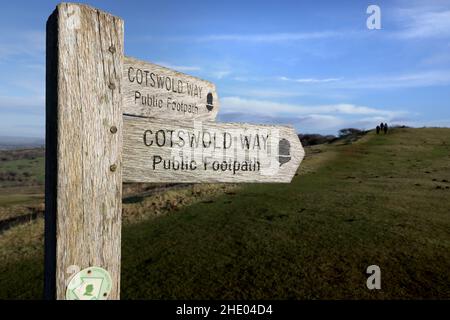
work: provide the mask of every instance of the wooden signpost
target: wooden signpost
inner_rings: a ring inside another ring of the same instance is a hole
[[[122,182],[192,182],[196,183],[217,182],[290,182],[304,156],[303,147],[291,127],[220,123],[213,122],[219,109],[219,102],[214,84],[173,70],[124,56],[123,20],[85,5],[61,3],[47,21],[46,122],[46,137],[45,294],[46,299],[120,299]]]

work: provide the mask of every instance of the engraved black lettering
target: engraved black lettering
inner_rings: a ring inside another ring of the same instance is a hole
[[[153,87],[155,87],[156,83],[155,78],[156,75],[152,72],[151,74],[150,72],[150,78],[151,82],[150,86]]]
[[[139,91],[135,91],[135,103],[137,103],[137,99],[138,101],[141,97],[141,93]]]
[[[142,84],[143,78],[143,73],[141,69],[137,69],[136,74],[136,81],[138,84]]]
[[[145,85],[148,86],[148,81],[149,71],[144,71],[145,75]]]
[[[128,78],[130,82],[134,82],[135,78],[136,77],[132,77],[131,74],[132,70],[134,70],[134,69],[133,67],[129,67],[128,72]]]
[[[153,156],[153,166],[152,164],[153,170],[155,170],[157,164],[161,163],[162,161],[162,157],[157,155]]]
[[[155,135],[156,140],[156,144],[160,147],[163,147],[165,144],[166,139],[165,132],[164,130],[158,130]]]
[[[151,146],[153,144],[153,140],[149,140],[151,141],[147,142],[148,141],[147,138],[147,134],[150,134],[151,136],[152,132],[151,130],[146,130],[144,133],[144,144],[147,146]]]

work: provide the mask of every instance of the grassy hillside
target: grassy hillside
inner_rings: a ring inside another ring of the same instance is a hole
[[[44,149],[40,148],[34,149],[16,150],[4,151],[0,151],[0,219],[6,214],[2,214],[2,207],[14,205],[23,205],[41,202],[43,201],[44,191],[43,185],[44,183]]]
[[[43,185],[44,181],[44,148],[37,148],[35,149],[29,149],[5,151],[0,151],[0,187],[20,186],[27,185],[27,186],[34,185]]]
[[[247,185],[209,200],[179,207],[167,214],[128,224],[123,227],[122,268],[122,299],[209,299],[213,298],[236,299],[319,299],[362,298],[366,299],[405,298],[450,298],[450,139],[450,129],[405,129],[393,129],[390,134],[378,136],[371,132],[355,143],[349,144],[339,142],[329,145],[314,146],[307,150],[308,157],[291,184],[281,185],[276,184]],[[0,236],[0,298],[39,298],[42,288],[42,219],[35,223],[14,228]],[[373,264],[380,266],[382,274],[382,290],[369,291],[366,287],[366,267]]]

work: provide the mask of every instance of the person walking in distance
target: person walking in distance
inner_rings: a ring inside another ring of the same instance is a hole
[[[383,126],[384,134],[386,134],[388,130],[388,126],[387,123],[384,123],[384,128]]]
[[[384,129],[384,125],[381,121],[380,126],[380,130],[383,131]]]
[[[378,135],[380,132],[380,126],[377,125],[376,128],[376,134]]]

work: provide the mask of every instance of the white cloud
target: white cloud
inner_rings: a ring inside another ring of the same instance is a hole
[[[340,81],[342,79],[340,78],[322,78],[324,79],[316,78],[298,78],[294,79],[287,77],[282,76],[278,79],[285,81],[289,81],[301,83],[313,83],[311,84],[319,83],[324,83]]]
[[[45,51],[45,47],[46,43],[45,38],[45,32],[39,31],[31,30],[24,32],[16,32],[8,33],[4,30],[0,35],[0,61],[8,58],[21,56],[28,57],[38,58],[42,58]]]
[[[255,34],[225,34],[209,35],[196,38],[196,40],[200,42],[221,41],[244,42],[284,42],[304,40],[317,39],[335,37],[343,34],[338,32],[332,31],[320,31],[318,32],[312,32],[290,33],[277,33]]]
[[[352,116],[358,115],[359,116],[364,115],[381,116],[385,118],[391,118],[406,113],[402,111],[395,111],[385,110],[345,103],[324,105],[310,106],[274,102],[265,100],[244,99],[239,97],[224,97],[221,101],[223,107],[221,112],[228,113],[239,113],[254,114],[266,116],[282,116],[298,117],[314,115],[333,115],[338,114]]]
[[[155,62],[155,64],[166,67],[167,68],[173,69],[177,71],[184,72],[193,71],[197,71],[201,70],[201,68],[197,66],[193,66],[175,65],[167,62],[161,61],[157,61],[159,62]]]
[[[341,128],[346,127],[346,120],[341,117],[330,115],[311,114],[306,116],[298,118],[296,122],[295,126],[300,128],[304,133],[306,129],[310,132],[335,131]]]
[[[372,128],[381,121],[390,123],[392,120],[404,118],[409,114],[403,111],[377,109],[370,107],[344,103],[336,104],[311,106],[294,104],[280,103],[264,100],[244,99],[240,97],[225,97],[221,100],[222,108],[219,114],[220,121],[262,123],[271,124],[269,123],[288,124],[293,125],[299,132],[320,133],[326,133],[335,134],[339,129],[347,127],[354,127],[362,129]]]
[[[279,77],[279,81],[289,81],[295,83],[332,87],[342,89],[382,89],[405,88],[424,87],[433,86],[450,85],[450,70],[440,69],[442,70],[426,70],[409,73],[377,75],[350,79],[336,78],[326,78],[322,79],[318,78],[302,78],[296,79],[284,77]]]
[[[345,31],[337,31],[323,30],[325,31],[307,32],[294,32],[272,33],[246,34],[215,34],[192,36],[176,36],[160,38],[157,36],[147,36],[146,39],[149,40],[180,41],[197,42],[235,42],[258,43],[275,43],[299,41],[333,38],[355,34],[357,32]]]
[[[247,96],[248,97],[269,98],[281,98],[296,97],[308,95],[308,94],[302,91],[296,90],[289,91],[285,90],[281,90],[261,89],[248,89],[244,90],[239,90],[243,95]],[[237,89],[235,92],[238,91]]]
[[[229,96],[221,99],[221,103],[222,107],[218,116],[219,121],[232,122],[264,124],[282,124],[294,126],[299,133],[309,133],[336,134],[340,129],[351,127],[361,129],[372,129],[381,122],[386,122],[391,125],[426,126],[435,126],[448,127],[450,124],[450,120],[446,119],[438,120],[416,120],[419,114],[400,110],[389,109],[389,110],[346,103],[331,104],[309,105],[282,103],[275,102],[262,99],[247,99],[235,96]]]
[[[442,49],[444,50],[430,52],[430,55],[422,60],[421,63],[425,65],[447,65],[450,61],[450,54],[449,56],[450,48],[450,43],[449,43]]]
[[[265,124],[276,124],[291,125],[296,129],[298,133],[311,133],[332,134],[336,134],[340,129],[352,127],[352,128],[367,129],[374,128],[380,121],[391,123],[390,121],[385,118],[381,120],[377,117],[358,119],[347,118],[343,116],[337,115],[311,114],[297,117],[269,116],[258,116],[241,113],[229,113],[225,114],[219,114],[219,121],[246,123]]]
[[[386,88],[390,89],[395,88],[403,88],[424,87],[431,86],[450,85],[450,70],[429,70],[427,71],[423,71],[412,73],[393,75],[376,76],[356,79],[346,81],[342,81],[336,84],[336,87],[345,88],[370,88],[375,89],[377,88],[382,89]]]
[[[450,11],[448,8],[448,1],[445,7],[437,3],[424,3],[421,5],[398,9],[395,12],[395,18],[401,29],[399,32],[395,32],[394,36],[405,39],[412,39],[435,38],[450,37]]]
[[[229,70],[219,70],[215,71],[212,71],[211,74],[214,78],[221,79],[222,79],[227,76],[231,74],[231,71]]]

